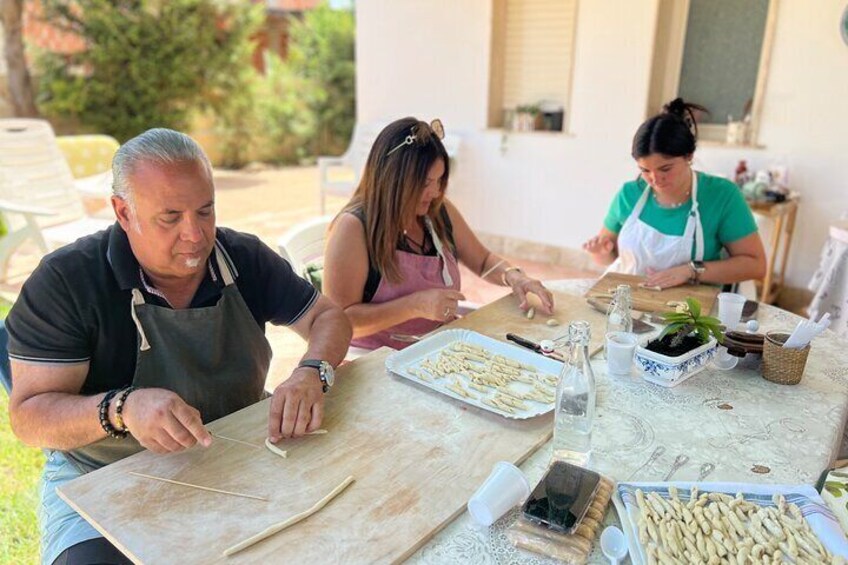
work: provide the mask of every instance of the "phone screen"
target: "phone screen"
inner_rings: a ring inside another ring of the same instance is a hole
[[[533,491],[523,507],[523,514],[530,520],[561,532],[570,533],[584,516],[593,499],[600,482],[599,473],[560,461],[556,461]]]

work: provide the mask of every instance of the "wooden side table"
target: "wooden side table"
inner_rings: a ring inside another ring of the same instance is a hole
[[[774,220],[774,226],[770,244],[767,255],[767,268],[765,278],[761,281],[757,281],[757,291],[760,302],[772,304],[776,301],[784,285],[786,267],[797,215],[799,196],[795,194],[782,203],[762,202],[748,202],[752,210],[755,214]]]

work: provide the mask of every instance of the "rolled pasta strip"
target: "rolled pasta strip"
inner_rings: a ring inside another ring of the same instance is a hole
[[[270,438],[266,438],[265,445],[267,449],[283,458],[287,458],[287,451],[283,450],[279,448],[270,441]]]
[[[279,523],[270,526],[261,532],[251,537],[228,548],[224,552],[224,556],[230,556],[251,546],[307,518],[317,512],[354,482],[354,477],[348,476],[345,480],[329,493],[310,508]]]

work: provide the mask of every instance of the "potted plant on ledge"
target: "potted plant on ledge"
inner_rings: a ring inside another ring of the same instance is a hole
[[[702,315],[700,302],[692,298],[687,298],[686,303],[681,305],[673,312],[669,312],[663,315],[666,326],[658,337],[644,346],[638,346],[635,354],[636,364],[645,379],[663,386],[670,387],[679,384],[705,368],[715,354],[717,344],[723,342],[720,320],[713,317]]]

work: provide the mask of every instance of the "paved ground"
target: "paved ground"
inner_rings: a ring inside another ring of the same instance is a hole
[[[274,249],[278,238],[293,225],[319,215],[318,187],[318,170],[314,167],[292,167],[276,169],[266,169],[253,172],[239,171],[216,171],[216,209],[219,225],[254,233]],[[287,376],[305,350],[304,342],[291,331],[283,328],[269,327],[266,332],[275,353],[267,388],[271,388]],[[0,292],[8,296],[15,296],[28,275],[37,265],[40,255],[34,245],[25,245],[10,261],[10,276],[8,282],[0,285]],[[468,300],[482,305],[504,295],[505,289],[479,280],[467,270],[462,271],[463,290]],[[522,266],[529,275],[544,280],[591,276],[591,273],[560,266],[526,261],[519,258],[508,258],[513,262]],[[344,198],[329,197],[326,212],[335,213],[346,203]]]

